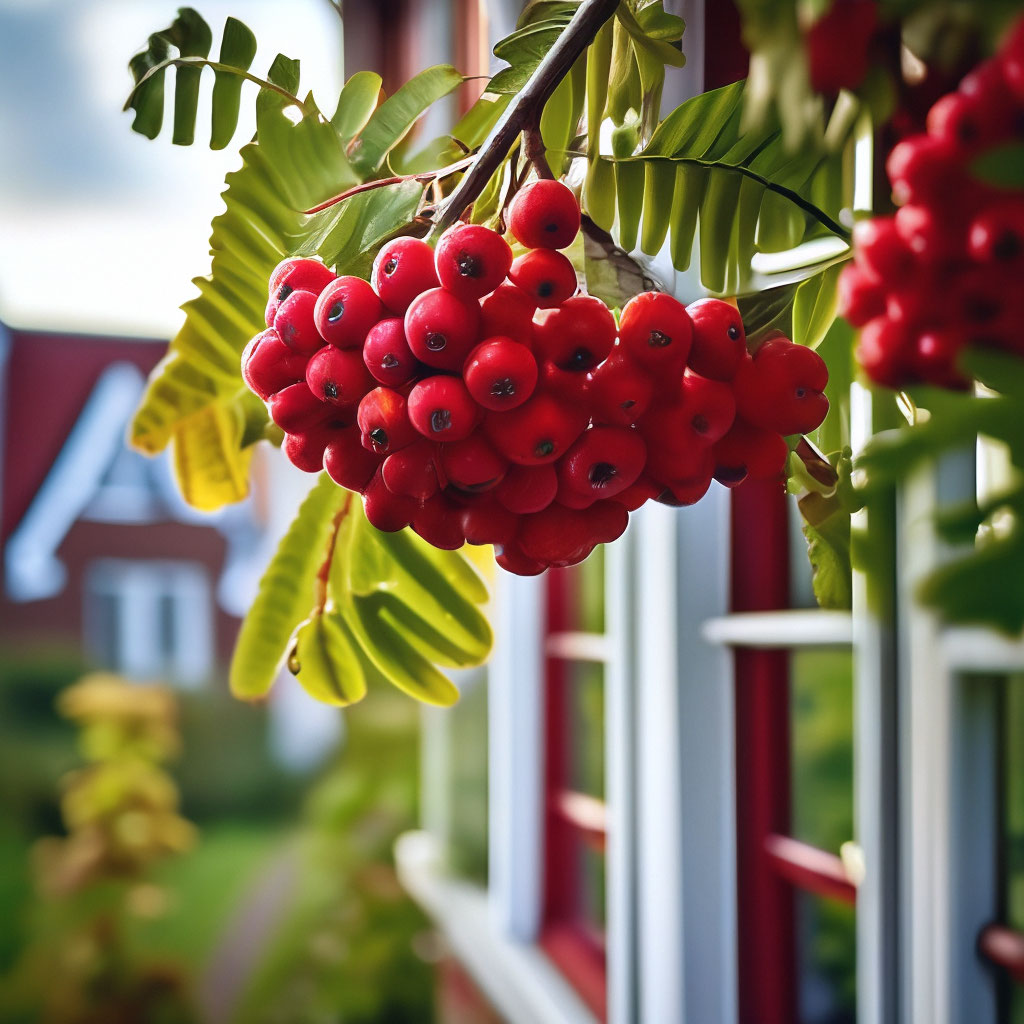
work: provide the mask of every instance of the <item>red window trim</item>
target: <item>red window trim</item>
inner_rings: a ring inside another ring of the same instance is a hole
[[[828,898],[851,904],[856,904],[857,887],[848,876],[840,857],[792,837],[775,834],[766,837],[765,849],[773,870],[782,878],[801,889]]]
[[[574,573],[570,570],[549,570],[546,575],[545,700],[545,891],[543,920],[540,945],[600,1021],[607,1020],[606,958],[603,938],[581,919],[577,886],[580,843],[603,852],[607,833],[607,819],[603,802],[593,796],[574,791],[568,784],[569,738],[566,659],[553,652],[558,646],[547,643],[548,638],[569,632],[576,595],[573,588]]]

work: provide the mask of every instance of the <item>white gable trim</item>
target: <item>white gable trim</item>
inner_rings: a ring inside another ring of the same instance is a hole
[[[99,378],[68,438],[21,522],[8,541],[4,555],[5,584],[8,596],[15,601],[41,600],[55,596],[64,586],[67,573],[56,552],[67,533],[97,492],[104,474],[122,446],[125,426],[143,390],[144,378],[137,366],[127,362],[118,362],[109,366]]]

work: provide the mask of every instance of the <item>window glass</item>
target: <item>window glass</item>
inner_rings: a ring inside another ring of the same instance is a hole
[[[853,838],[853,688],[851,651],[799,650],[791,652],[791,835],[835,855],[843,843]],[[800,1024],[841,1024],[855,1021],[856,952],[855,907],[796,889],[796,905]]]
[[[464,687],[458,704],[443,713],[451,717],[448,750],[449,764],[449,802],[450,810],[449,865],[454,873],[481,884],[486,884],[488,875],[488,697],[486,678]]]
[[[606,892],[605,885],[606,859],[604,851],[596,847],[593,843],[581,838],[578,843],[580,862],[579,876],[581,881],[580,906],[583,926],[595,941],[602,941],[606,924]]]
[[[604,545],[599,545],[584,562],[565,570],[558,570],[565,573],[568,581],[567,621],[566,630],[593,633],[605,633],[605,552]]]
[[[605,790],[604,783],[604,667],[601,663],[578,662],[566,662],[564,668],[567,702],[567,726],[569,731],[566,744],[569,751],[568,784],[570,789],[603,799]]]

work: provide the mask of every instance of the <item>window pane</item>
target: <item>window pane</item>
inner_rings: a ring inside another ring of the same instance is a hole
[[[157,595],[158,662],[163,673],[172,680],[178,668],[177,657],[178,650],[176,596],[173,592],[164,591]]]
[[[852,656],[849,651],[803,650],[791,654],[792,794],[792,833],[795,837],[833,853],[838,853],[840,845],[853,837],[853,711]]]
[[[488,701],[486,680],[481,680],[465,688],[457,704],[443,713],[450,716],[449,750],[450,778],[450,836],[449,863],[455,874],[486,885],[488,869]]]
[[[796,896],[798,973],[799,1024],[856,1024],[856,981],[854,968],[856,940],[854,907],[798,890]]]
[[[604,589],[605,561],[604,545],[599,545],[585,561],[576,566],[560,571],[565,573],[568,581],[567,630],[595,633],[605,633],[605,594]]]
[[[123,668],[121,656],[122,646],[119,616],[120,603],[117,596],[109,593],[93,591],[87,598],[86,620],[88,625],[90,653],[101,667],[117,671]]]
[[[1020,742],[1024,733],[1024,677],[1014,676],[1006,681],[1004,690],[1003,739],[1002,748],[1005,753],[1002,784],[1004,793],[1003,832],[1003,849],[1007,875],[1005,881],[1006,907],[1005,918],[1007,925],[1024,932],[1024,745]],[[1024,986],[1012,985],[1010,989],[1010,1021],[1014,1024],[1024,1024]]]
[[[567,784],[570,789],[603,799],[604,793],[604,666],[598,663],[566,662],[564,668],[568,734],[565,741],[569,756]]]
[[[581,838],[578,843],[579,852],[580,904],[582,922],[586,930],[596,939],[603,938],[606,924],[605,897],[605,881],[606,861],[605,854]]]

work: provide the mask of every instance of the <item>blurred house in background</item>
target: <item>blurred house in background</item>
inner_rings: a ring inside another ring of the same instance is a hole
[[[150,460],[126,446],[127,427],[148,373],[164,349],[152,341],[6,330],[2,333],[0,493],[0,550],[3,562],[3,585],[0,600],[0,644],[57,642],[81,646],[91,661],[132,678],[167,678],[191,687],[202,683],[227,659],[265,547],[266,516],[258,495],[214,517],[199,515],[184,503],[172,480],[167,456]]]

